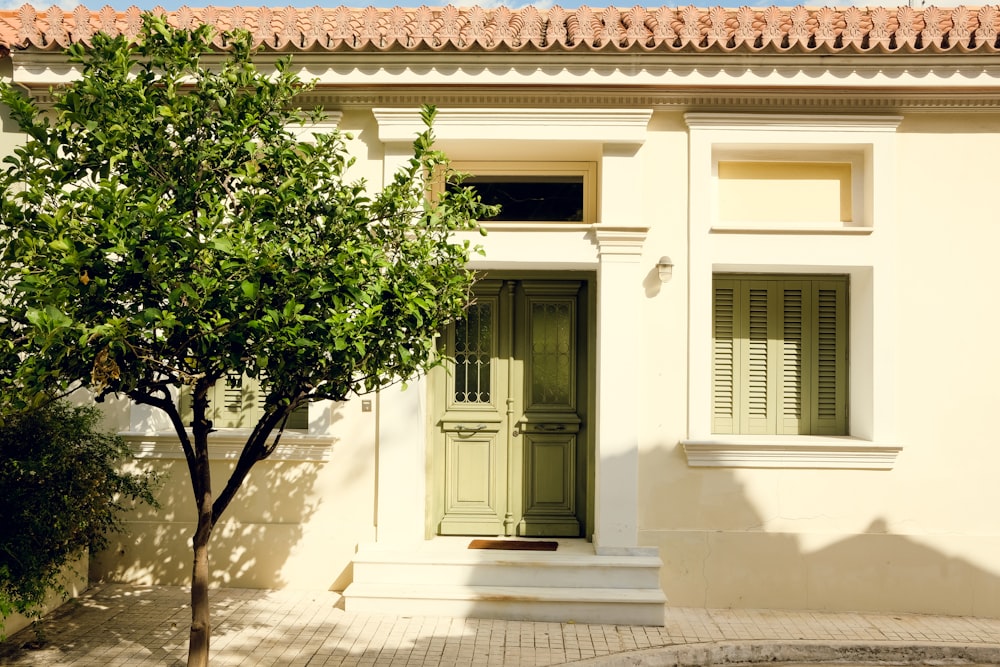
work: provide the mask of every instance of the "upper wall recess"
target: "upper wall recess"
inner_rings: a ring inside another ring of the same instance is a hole
[[[166,14],[169,23],[185,28],[207,23],[223,29],[242,28],[252,31],[257,43],[278,51],[537,51],[556,50],[613,51],[787,53],[994,53],[1000,50],[1000,7],[991,5],[975,8],[885,8],[750,8],[650,8],[562,9],[457,7],[450,5],[440,8],[351,9],[347,7],[299,9],[288,7],[278,9],[232,7],[183,8]],[[88,42],[97,31],[134,37],[140,31],[141,13],[135,6],[123,13],[106,6],[96,13],[80,5],[70,14],[55,6],[40,13],[27,3],[15,11],[0,11],[0,51],[29,48],[58,50],[73,42]]]

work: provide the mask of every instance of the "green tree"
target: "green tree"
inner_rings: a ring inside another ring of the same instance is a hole
[[[0,391],[9,412],[83,386],[100,398],[114,393],[162,411],[172,423],[186,458],[198,518],[193,547],[189,665],[207,665],[210,637],[208,540],[251,468],[274,450],[290,412],[309,401],[345,399],[415,375],[433,362],[433,339],[441,327],[464,312],[473,278],[466,267],[471,247],[452,236],[492,213],[468,187],[443,187],[432,203],[428,198],[430,178],[457,181],[442,154],[432,149],[433,108],[423,110],[428,130],[415,137],[413,158],[376,194],[366,194],[365,183],[349,181],[345,137],[335,131],[301,143],[290,130],[317,118],[294,107],[295,96],[308,88],[282,59],[267,75],[254,68],[251,38],[245,31],[220,36],[221,59],[211,29],[174,30],[158,17],[146,15],[138,44],[98,34],[89,47],[74,44],[67,57],[82,69],[77,80],[53,91],[54,109],[46,114],[8,85],[0,87],[0,95],[29,140],[7,159],[0,189]],[[209,470],[210,388],[233,371],[259,380],[267,396],[264,416],[253,426],[231,475],[217,491]],[[192,397],[192,422],[183,423],[175,392],[182,386]]]
[[[129,447],[120,437],[99,431],[101,412],[93,406],[72,406],[59,400],[37,409],[9,417],[0,426],[0,523],[4,527],[6,536],[0,544],[0,620],[15,612],[31,617],[39,615],[48,594],[53,591],[66,595],[61,570],[85,549],[98,550],[106,546],[109,533],[123,530],[121,515],[136,500],[155,505],[152,474],[124,472],[120,464],[129,457]]]

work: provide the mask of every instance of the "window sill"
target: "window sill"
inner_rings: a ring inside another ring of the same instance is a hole
[[[755,234],[787,234],[810,235],[870,235],[873,231],[873,226],[825,225],[810,225],[790,224],[786,225],[772,224],[764,224],[716,223],[709,228],[712,233]]]
[[[559,232],[576,231],[588,231],[595,227],[595,223],[575,221],[487,221],[479,222],[489,232],[499,232],[503,231],[510,232],[534,232],[555,231]]]
[[[802,436],[724,436],[716,439],[681,441],[689,466],[701,467],[785,468],[891,470],[902,446],[877,443],[852,437]]]
[[[267,460],[276,461],[323,462],[330,460],[335,439],[331,436],[322,436],[298,432],[284,432],[277,447]],[[173,431],[161,431],[152,433],[122,432],[118,434],[130,445],[136,459],[147,459],[184,460],[184,454],[176,435]],[[252,432],[248,429],[226,429],[209,434],[209,460],[230,461],[238,459],[248,436]]]

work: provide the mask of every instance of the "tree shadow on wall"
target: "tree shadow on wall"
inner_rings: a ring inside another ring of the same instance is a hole
[[[343,527],[354,516],[348,494],[369,490],[374,461],[364,454],[364,444],[340,436],[330,437],[328,444],[299,447],[287,438],[283,443],[286,449],[255,465],[214,531],[209,546],[211,586],[217,587],[276,589],[288,587],[341,589],[345,586],[354,545],[342,545],[344,535],[357,534]],[[160,471],[164,476],[158,495],[161,508],[139,507],[127,517],[127,533],[114,537],[108,549],[91,557],[91,581],[108,581],[142,585],[189,585],[192,565],[191,539],[196,525],[194,504],[186,463],[178,445],[169,458],[142,458],[135,464]],[[212,460],[213,488],[221,489],[231,470],[233,448],[217,447]],[[343,406],[334,406],[331,418],[333,424],[343,419]],[[212,593],[213,607],[218,591]]]

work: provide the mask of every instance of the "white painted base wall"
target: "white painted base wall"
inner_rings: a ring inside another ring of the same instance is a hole
[[[50,593],[43,607],[43,615],[47,614],[61,606],[69,599],[77,597],[85,591],[89,585],[88,577],[89,553],[84,553],[81,557],[65,566],[62,571],[61,575],[64,579],[64,585],[69,597],[65,598],[61,595],[55,592]],[[14,614],[2,620],[3,626],[1,634],[9,637],[31,625],[34,620],[19,614]]]

